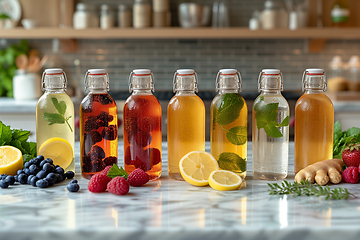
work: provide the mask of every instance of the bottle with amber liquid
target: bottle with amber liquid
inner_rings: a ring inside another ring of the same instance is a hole
[[[295,150],[294,169],[296,173],[307,166],[320,161],[333,158],[333,137],[334,115],[334,109],[331,101],[325,93],[326,89],[326,81],[325,74],[323,69],[306,69],[303,75],[302,81],[304,94],[300,97],[296,103],[295,110],[295,140],[294,138]]]
[[[176,93],[171,99],[168,105],[167,112],[167,133],[168,155],[168,173],[171,178],[177,180],[183,180],[179,167],[179,163],[182,157],[191,151],[205,151],[205,107],[201,98],[197,96],[198,86],[197,76],[194,70],[190,69],[178,69],[174,76],[173,88]]]
[[[123,111],[124,127],[124,154],[125,170],[129,173],[138,168],[143,170],[148,173],[150,180],[157,180],[161,175],[161,168],[162,170],[161,159],[162,133],[161,128],[161,107],[157,98],[153,95],[154,87],[154,80],[152,72],[147,69],[136,69],[131,72],[129,80],[129,90],[132,94],[126,100]]]
[[[87,71],[85,78],[85,90],[89,91],[88,95],[82,100],[80,107],[80,156],[82,176],[85,178],[90,179],[92,175],[100,172],[107,166],[117,164],[118,150],[118,141],[117,108],[116,103],[108,93],[109,89],[109,78],[107,72],[103,69],[91,69]]]

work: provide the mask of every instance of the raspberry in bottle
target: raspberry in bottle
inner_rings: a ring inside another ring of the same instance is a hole
[[[109,78],[105,69],[89,69],[85,76],[85,90],[89,91],[88,95],[82,100],[80,107],[80,156],[82,176],[85,178],[90,179],[92,175],[101,172],[106,166],[110,165],[117,164],[118,150],[118,140],[117,109],[116,103],[108,93],[109,89]]]
[[[179,167],[179,162],[184,155],[192,151],[205,151],[205,107],[201,98],[197,96],[198,86],[197,75],[193,69],[178,69],[174,76],[173,87],[175,94],[171,99],[168,105],[167,112],[167,133],[168,155],[168,173],[171,178],[177,180],[184,180],[181,175]]]
[[[129,90],[132,94],[126,100],[123,111],[124,127],[124,156],[125,170],[129,173],[138,168],[143,170],[148,173],[150,180],[157,180],[161,175],[162,166],[161,159],[162,134],[161,127],[161,107],[157,98],[153,95],[154,87],[154,78],[152,72],[147,69],[136,69],[131,72],[129,79]]]

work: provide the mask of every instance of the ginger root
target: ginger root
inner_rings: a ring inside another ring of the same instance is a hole
[[[308,180],[311,184],[312,182],[313,184],[315,179],[316,183],[322,186],[327,184],[329,181],[334,184],[340,183],[342,179],[342,175],[341,174],[343,165],[343,161],[340,159],[329,159],[319,162],[318,162],[308,166],[297,173],[295,177],[295,181],[299,183],[303,180]]]

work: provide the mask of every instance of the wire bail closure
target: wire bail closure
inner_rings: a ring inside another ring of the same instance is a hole
[[[45,75],[60,75],[60,74],[64,76],[64,84],[62,88],[65,90],[67,89],[67,78],[65,73],[64,70],[61,70],[61,73],[53,74],[46,74],[45,70],[42,75],[41,82],[41,89],[42,91],[46,90],[45,83]]]
[[[106,79],[106,84],[105,88],[107,92],[108,91],[110,90],[109,83],[109,76],[107,72],[103,74],[95,74],[98,75],[105,75]],[[86,92],[89,88],[88,85],[88,76],[90,75],[90,71],[88,70],[85,75],[84,81],[85,85],[85,90]],[[91,89],[95,89],[97,88],[93,88]]]
[[[181,75],[179,76],[183,75],[187,75],[189,76],[194,75],[195,79],[194,85],[194,89],[193,89],[197,94],[198,90],[198,79],[197,74],[195,71],[194,73],[188,74],[180,74]],[[176,82],[177,77],[179,74],[178,72],[176,71],[173,78],[173,92],[175,93],[177,89],[176,88],[176,84],[177,80]]]
[[[144,76],[150,75],[150,89],[152,92],[156,92],[155,91],[154,76],[151,70],[150,69],[150,74],[145,74]],[[134,72],[133,70],[130,74],[128,82],[129,86],[129,92],[131,93],[133,90],[133,86],[132,81],[131,81],[135,73]]]
[[[221,75],[237,75],[239,79],[239,82],[236,84],[238,85],[237,90],[241,92],[242,90],[242,80],[240,72],[236,70],[236,73],[234,74],[221,74],[220,70],[217,74],[215,86],[215,90],[216,92],[220,90],[220,82],[219,80]],[[234,88],[232,88],[221,88],[225,90],[232,89]]]
[[[262,89],[261,88],[261,80],[263,75],[278,76],[280,77],[280,86],[279,90],[282,91],[283,91],[283,76],[281,72],[280,72],[277,74],[265,74],[263,73],[265,72],[261,71],[258,78],[258,91],[259,93]]]
[[[312,76],[312,75],[309,71],[305,70],[303,73],[302,80],[302,93],[306,88],[307,90],[306,83],[306,76]],[[324,83],[323,90],[326,91],[327,89],[326,74],[325,72],[321,74],[315,74],[317,75],[313,74],[316,76],[316,75],[320,77],[321,76],[325,77],[324,78],[323,85]]]

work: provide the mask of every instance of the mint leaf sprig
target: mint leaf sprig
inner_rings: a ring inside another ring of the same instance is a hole
[[[285,180],[280,185],[277,183],[272,184],[268,183],[268,185],[270,188],[268,191],[270,195],[282,195],[289,194],[297,196],[311,196],[322,197],[324,196],[326,200],[342,200],[342,199],[346,200],[351,197],[358,198],[349,192],[348,189],[339,187],[334,189],[330,189],[329,186],[322,186],[315,184],[311,184],[308,180],[304,180],[299,183],[295,181],[291,183]]]
[[[72,116],[66,117],[65,116],[66,109],[67,107],[65,102],[63,101],[58,102],[57,98],[51,98],[53,104],[58,112],[59,113],[44,113],[43,119],[46,121],[50,122],[49,123],[48,125],[58,124],[62,124],[66,123],[70,129],[71,132],[73,132],[73,130],[71,126],[68,121]]]
[[[120,177],[124,177],[126,180],[129,174],[124,170],[122,166],[120,168],[115,164],[113,164],[113,165],[110,169],[107,174],[108,177],[113,178],[120,176]]]
[[[274,138],[278,138],[283,137],[283,135],[278,128],[279,127],[284,127],[289,125],[289,116],[286,117],[280,124],[276,121],[279,103],[271,103],[267,104],[264,102],[264,98],[262,95],[257,102],[256,100],[254,107],[256,123],[258,129],[264,128],[265,133],[270,137]]]

